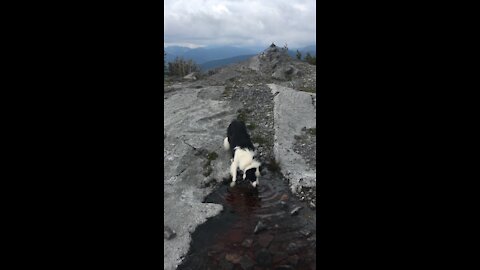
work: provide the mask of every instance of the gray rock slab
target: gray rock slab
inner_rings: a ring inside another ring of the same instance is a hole
[[[164,128],[165,132],[164,147],[164,226],[168,226],[176,232],[176,237],[169,240],[164,239],[164,270],[174,270],[181,262],[182,258],[188,251],[191,240],[191,235],[197,226],[205,222],[208,218],[218,214],[222,209],[222,205],[201,202],[211,192],[211,188],[201,188],[201,183],[209,178],[221,181],[222,177],[228,177],[228,171],[230,159],[228,152],[223,150],[223,140],[226,135],[226,129],[231,120],[235,117],[237,108],[232,107],[228,102],[208,99],[208,95],[217,96],[219,91],[223,92],[223,87],[205,87],[200,89],[184,88],[174,85],[175,91],[169,94],[169,98],[164,100]],[[211,161],[212,173],[207,178],[203,174],[205,164],[207,160],[205,152],[214,152],[218,153],[218,158]],[[201,98],[197,95],[201,92],[209,94]]]
[[[275,95],[274,100],[274,128],[275,132],[274,143],[274,151],[275,159],[280,162],[280,166],[282,173],[289,181],[292,192],[297,192],[301,186],[311,187],[316,185],[316,171],[309,168],[305,160],[298,154],[293,151],[294,136],[301,134],[302,127],[311,128],[316,128],[316,94],[299,91],[286,87],[275,84],[267,84]]]
[[[260,56],[256,55],[258,56],[251,57],[253,58],[248,59],[248,67],[253,70],[258,71],[260,70]]]
[[[183,77],[184,79],[191,80],[197,80],[197,73],[195,72],[193,72]]]

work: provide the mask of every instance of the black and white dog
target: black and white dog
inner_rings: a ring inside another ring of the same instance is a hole
[[[231,150],[232,156],[230,169],[230,173],[232,177],[231,187],[235,186],[236,177],[238,168],[243,172],[243,180],[248,179],[254,188],[259,184],[260,171],[259,173],[260,162],[254,160],[255,150],[245,125],[243,122],[234,119],[227,129],[227,136],[224,140],[224,146],[225,150]]]

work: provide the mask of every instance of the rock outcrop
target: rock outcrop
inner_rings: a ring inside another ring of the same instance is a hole
[[[224,87],[207,87],[198,89],[186,87],[165,95],[164,104],[164,209],[164,225],[173,229],[176,233],[176,238],[164,240],[164,269],[173,270],[181,261],[181,257],[186,255],[191,239],[191,234],[199,224],[205,222],[207,218],[218,214],[222,209],[221,205],[202,203],[203,198],[211,191],[207,184],[214,178],[221,179],[228,175],[229,158],[227,154],[222,148],[222,144],[226,131],[226,127],[235,116],[236,110],[224,101],[216,100],[224,90]]]
[[[291,187],[293,192],[298,192],[300,186],[311,187],[316,186],[316,170],[309,167],[301,155],[293,151],[293,145],[295,141],[295,136],[301,133],[302,127],[307,129],[316,128],[316,94],[298,91],[293,89],[272,84],[268,84],[275,96],[274,101],[274,122],[275,136],[274,149],[275,157],[280,164],[281,170],[285,177],[289,179]]]
[[[241,63],[228,66],[205,78],[190,74],[182,81],[166,87],[164,93],[164,226],[170,228],[175,234],[169,232],[164,241],[164,269],[171,270],[176,268],[188,251],[192,233],[198,225],[203,223],[210,217],[217,215],[222,209],[221,205],[201,202],[211,192],[213,187],[229,177],[230,155],[222,149],[227,127],[231,120],[238,118],[246,122],[257,147],[257,155],[263,163],[269,164],[273,158],[279,161],[280,171],[288,180],[293,191],[298,192],[301,187],[315,187],[316,180],[315,169],[307,163],[305,156],[294,151],[297,136],[301,135],[303,129],[315,129],[316,94],[307,92],[315,92],[315,66],[291,58],[284,48],[271,46],[261,54]],[[313,191],[310,196],[315,196]]]

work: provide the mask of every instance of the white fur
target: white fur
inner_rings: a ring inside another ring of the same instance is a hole
[[[231,164],[230,168],[230,172],[232,179],[231,187],[235,186],[236,177],[237,169],[243,170],[243,178],[245,179],[246,175],[245,172],[249,169],[253,168],[257,168],[255,173],[257,177],[257,181],[253,182],[252,184],[255,188],[258,184],[258,180],[260,175],[259,170],[260,163],[252,158],[256,154],[248,149],[243,149],[239,147],[236,147],[235,150],[234,158]]]
[[[227,136],[224,140],[224,148],[225,150],[229,150],[230,149],[230,145],[228,139],[228,138]]]

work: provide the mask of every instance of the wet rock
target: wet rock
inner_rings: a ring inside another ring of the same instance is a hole
[[[304,207],[299,206],[297,207],[296,207],[289,213],[293,216],[294,215],[296,215],[300,212],[298,211]]]
[[[225,260],[221,260],[219,264],[221,270],[222,269],[229,270],[233,269],[234,265],[231,263]]]
[[[296,266],[298,262],[299,258],[299,256],[297,255],[291,255],[293,256],[289,256],[287,260],[292,266]]]
[[[298,252],[299,247],[296,243],[292,242],[288,244],[286,249],[289,254],[292,254],[296,252],[297,250]]]
[[[266,248],[271,242],[274,238],[274,236],[270,234],[262,234],[264,235],[260,235],[258,241],[259,245]]]
[[[263,249],[256,253],[256,261],[259,266],[270,266],[272,262],[272,255],[268,250],[264,249]]]
[[[240,262],[241,256],[239,254],[233,253],[227,253],[225,256],[225,260],[234,264],[236,264]]]
[[[164,228],[164,239],[170,240],[171,239],[175,237],[176,235],[176,234],[170,227],[166,226]]]
[[[280,262],[286,260],[288,258],[288,254],[287,254],[283,251],[274,250],[276,251],[270,250],[272,253],[272,261],[275,262]]]
[[[260,221],[259,221],[256,226],[254,230],[254,233],[257,234],[257,233],[267,229],[267,226],[263,223]]]
[[[311,201],[309,205],[311,209],[315,209],[316,207],[316,205],[312,202]]]
[[[247,256],[243,256],[240,261],[240,266],[241,264],[242,269],[247,270],[253,269],[252,268],[255,263],[254,261]]]
[[[244,247],[248,248],[252,246],[253,240],[251,239],[245,239],[242,243],[241,245]]]
[[[312,236],[306,240],[310,242],[310,247],[312,248],[316,248],[316,236]]]
[[[277,270],[293,270],[294,268],[292,266],[288,265],[281,265],[279,266],[278,266],[274,269]]]
[[[170,98],[170,97],[164,101],[168,108],[173,106],[178,107],[177,114],[171,113],[175,118],[164,123],[165,128],[171,131],[167,134],[174,134],[165,145],[173,142],[177,142],[176,137],[185,135],[184,141],[194,146],[198,149],[204,147],[211,151],[216,150],[210,146],[214,144],[216,149],[218,143],[202,138],[216,138],[216,136],[210,136],[210,133],[215,134],[220,134],[225,131],[227,125],[231,117],[234,118],[236,114],[237,106],[241,106],[242,102],[247,105],[244,108],[250,110],[245,113],[247,122],[256,124],[256,128],[252,129],[251,136],[264,140],[259,143],[260,147],[257,147],[259,156],[262,154],[261,161],[268,161],[274,159],[274,136],[277,132],[272,128],[278,126],[273,122],[283,118],[277,118],[278,114],[274,113],[273,94],[270,90],[272,90],[265,84],[274,82],[271,80],[264,80],[263,77],[267,77],[269,78],[274,71],[268,63],[263,63],[268,59],[263,59],[261,65],[257,68],[262,69],[262,74],[253,72],[252,75],[246,64],[244,69],[235,71],[233,70],[213,76],[201,85],[205,85],[203,89],[188,89],[188,91],[180,91],[175,95]],[[285,192],[282,192],[274,198],[277,200],[274,204],[273,211],[279,211],[284,216],[274,217],[270,223],[266,219],[262,219],[262,222],[268,224],[268,230],[264,232],[261,232],[253,236],[248,236],[240,235],[236,241],[231,241],[234,243],[238,243],[238,247],[228,251],[233,253],[237,252],[241,255],[243,254],[238,249],[242,250],[246,248],[241,246],[243,240],[248,247],[248,242],[252,241],[250,247],[257,246],[261,248],[257,241],[257,239],[266,234],[273,234],[273,232],[285,233],[293,237],[302,238],[299,243],[306,240],[298,234],[298,230],[289,230],[290,225],[281,221],[277,218],[285,218],[296,205],[289,203],[287,198],[285,205],[286,209],[281,211],[278,198]],[[233,265],[229,262],[225,260],[225,244],[222,244],[220,250],[224,250],[216,255],[212,259],[208,259],[208,264],[205,260],[206,252],[198,252],[196,256],[200,256],[204,255],[203,259],[198,260],[197,264],[189,264],[192,269],[198,268],[209,269],[241,269],[241,260],[239,264]],[[198,184],[190,185],[193,183],[200,183],[203,178],[201,173],[191,170],[190,176],[188,169],[179,179],[183,177],[186,183],[184,186],[178,185],[177,181],[170,181],[167,187],[170,188],[169,192],[174,203],[178,198],[178,194],[192,194],[192,192],[184,192],[185,189],[191,186],[198,188]],[[287,262],[288,255],[285,250],[286,245],[288,242],[280,246],[281,240],[289,241],[296,240],[285,236],[283,239],[280,235],[273,238],[279,241],[279,245],[272,241],[268,246],[272,255],[272,261],[276,262],[275,266],[267,266],[268,268],[273,270],[279,264],[285,265],[288,264],[293,265],[289,262]],[[176,246],[166,246],[164,253],[166,269],[172,270],[170,261],[177,263],[179,254],[184,254],[188,249],[188,241],[184,241],[187,246],[187,249],[181,249]],[[188,94],[196,91],[202,95],[206,93],[214,92],[216,93],[215,98],[217,98],[220,105],[216,104],[209,107],[209,110],[203,110],[204,106],[209,104],[200,104],[201,109],[195,112],[191,112],[190,107],[195,107],[197,101],[205,103],[215,97],[209,95],[204,99],[189,96]],[[226,89],[229,91],[227,99],[232,99],[232,105],[235,103],[235,106],[223,106],[224,105],[230,105],[230,103],[225,104],[225,100],[221,98],[225,87],[227,84],[226,80],[233,78],[234,77],[235,81],[231,80],[228,83],[229,86],[233,84],[238,85],[239,89]],[[174,149],[167,149],[171,152],[177,156],[182,156],[184,151],[190,157],[192,148],[180,141],[179,146]],[[184,167],[178,165],[190,160],[183,159],[178,162],[174,161],[164,164],[166,168],[171,166],[174,176]],[[282,62],[281,59],[276,61],[278,62],[278,67],[284,69],[286,74],[291,73],[291,68],[289,68],[289,62]],[[219,159],[218,169],[223,171],[229,164],[229,158],[225,157],[224,159]],[[293,86],[299,87],[305,84],[305,87],[310,87],[311,83],[306,83],[304,78],[302,80],[287,82]],[[200,211],[193,211],[188,213],[188,216],[178,215],[180,223],[186,218],[194,217],[193,213],[197,213]],[[264,182],[265,184],[269,180],[276,180],[281,181],[281,179],[288,183],[288,179],[281,177],[276,178],[270,175],[267,170],[267,177],[271,178]],[[224,176],[217,175],[214,171],[211,177],[217,179],[214,184],[220,183],[223,180]],[[195,118],[190,121],[186,121],[184,124],[189,127],[182,128],[178,128],[177,122],[182,123],[190,118]],[[272,254],[282,253],[283,261],[279,261],[274,258]],[[228,111],[224,114],[217,114],[219,111],[213,109],[226,107]],[[297,264],[303,269],[311,269],[302,260]],[[296,128],[292,134],[292,129],[288,129],[284,135],[300,134]],[[186,113],[187,117],[182,117],[178,116],[183,108],[190,112]],[[194,86],[199,85],[201,82],[188,82],[189,86],[187,87],[195,88]],[[177,241],[165,241],[166,245],[178,242],[185,237],[178,237]],[[199,119],[205,119],[199,122],[202,124],[194,128],[189,128],[195,124],[194,120],[198,122]],[[273,226],[272,225],[276,223],[280,224],[280,230],[271,230]],[[202,130],[208,130],[207,134],[190,133],[191,130],[196,132]],[[303,141],[300,143],[305,144],[304,146],[300,145],[302,149],[308,150],[309,144]],[[183,106],[186,104],[183,104],[185,100],[192,100],[192,106]],[[180,228],[177,223],[174,222],[169,224],[173,228]],[[222,85],[218,91],[212,88],[211,85]],[[255,259],[255,251],[254,254],[249,253],[250,257],[252,255],[254,256],[249,258],[256,264]],[[302,121],[300,128],[304,126],[311,127],[311,125]],[[291,146],[284,144],[282,147],[293,150]],[[189,233],[194,231],[196,224],[188,227],[192,229]],[[293,172],[293,176],[296,177],[295,172],[301,172],[288,170],[286,172]],[[254,266],[251,268],[268,269],[259,266]],[[167,211],[167,207],[166,213],[178,213],[178,211]],[[296,217],[297,222],[302,222],[301,217]],[[246,241],[246,237],[250,237],[255,240]],[[246,86],[247,83],[256,85],[252,87]],[[299,67],[296,63],[291,65],[298,69]],[[196,196],[187,196],[187,199],[192,199]],[[182,104],[181,109],[178,105],[181,100]],[[186,210],[185,205],[181,205],[182,209]],[[224,267],[218,264],[221,260]],[[197,194],[202,194],[207,191],[202,191]],[[188,202],[188,205],[194,205],[196,204]],[[227,188],[220,184],[220,188]],[[202,200],[204,198],[200,196],[198,200]],[[202,115],[198,117],[193,117],[198,114]],[[204,156],[200,154],[199,158],[203,158]],[[307,200],[306,206],[311,201]],[[239,83],[240,75],[242,83]],[[199,204],[203,208],[207,206]],[[310,75],[307,69],[305,72]],[[313,168],[309,173],[314,172]],[[167,178],[173,177],[170,174]],[[174,156],[173,154],[164,156]],[[190,262],[194,257],[190,257]],[[251,112],[257,112],[255,115]],[[215,116],[215,118],[211,118],[210,116]],[[279,128],[284,127],[281,124]],[[290,154],[294,155],[295,153],[291,152]],[[306,260],[305,262],[310,262],[310,260]],[[217,200],[215,203],[220,204]],[[266,68],[270,68],[270,70],[266,70]],[[316,84],[314,80],[312,84]],[[179,100],[171,100],[176,98]],[[239,199],[243,202],[243,198]],[[225,210],[230,208],[222,208]],[[202,220],[206,220],[202,216]],[[285,86],[288,85],[285,81]],[[257,84],[262,85],[257,87]],[[270,190],[266,189],[267,193]],[[248,262],[246,267],[249,267]],[[294,73],[289,75],[296,75]],[[299,104],[302,106],[306,104]],[[303,115],[302,119],[306,117]],[[218,260],[220,255],[221,259]],[[175,189],[174,187],[180,187]],[[268,200],[266,203],[270,203]],[[305,194],[301,196],[306,196]],[[302,253],[302,258],[304,257]]]
[[[299,231],[300,234],[306,237],[310,236],[311,234],[311,232],[309,230],[303,229]]]

